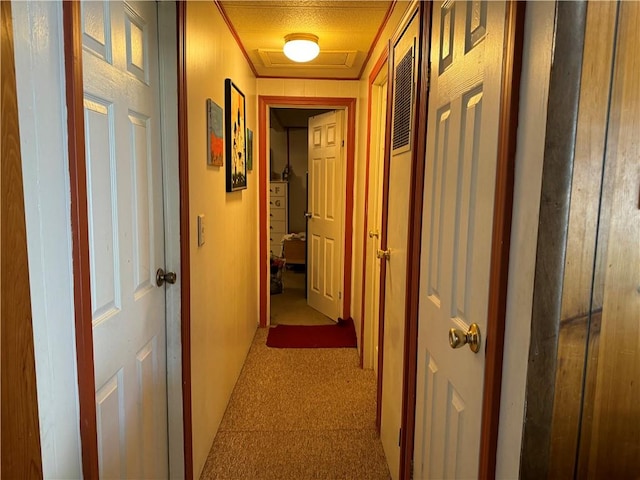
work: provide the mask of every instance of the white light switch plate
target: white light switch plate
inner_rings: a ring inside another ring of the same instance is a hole
[[[200,246],[204,245],[205,241],[205,229],[204,220],[205,216],[206,215],[202,214],[197,216],[198,246]]]

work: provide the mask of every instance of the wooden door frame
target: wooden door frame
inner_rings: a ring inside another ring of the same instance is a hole
[[[81,7],[79,2],[63,2],[63,28],[66,92],[68,145],[71,197],[71,218],[76,354],[78,373],[78,399],[79,407],[82,473],[85,478],[99,478],[93,342],[90,276],[88,221],[84,115],[83,103],[84,91],[82,53]],[[184,2],[176,2],[178,69],[178,128],[180,132],[179,141],[180,226],[181,239],[180,254],[182,279],[181,286],[182,369],[185,479],[193,478],[191,426],[190,330],[189,325],[190,300],[189,293],[188,194],[186,99],[185,33],[186,15]]]
[[[78,385],[78,401],[79,405],[81,454],[83,476],[87,478],[99,478],[96,406],[95,401],[95,386],[90,275],[88,220],[84,116],[83,103],[83,82],[81,12],[80,2],[63,2],[63,17],[68,146],[71,195],[71,215],[74,308]]]
[[[267,287],[267,277],[269,266],[267,260],[268,227],[267,223],[267,189],[268,177],[267,147],[268,123],[267,116],[269,109],[274,107],[315,108],[325,108],[346,109],[346,164],[344,218],[344,243],[343,247],[344,269],[342,292],[342,319],[350,319],[353,228],[353,212],[354,200],[353,195],[355,146],[356,98],[347,97],[310,97],[288,96],[268,96],[258,95],[258,126],[259,154],[258,158],[259,204],[259,304],[260,311],[259,318],[259,327],[267,327],[268,314],[267,301],[269,294]]]
[[[506,6],[504,59],[502,67],[496,181],[490,264],[490,280],[487,330],[493,332],[492,341],[485,343],[486,349],[478,478],[495,478],[504,341],[511,229],[520,83],[524,32],[525,3],[514,0],[508,0]],[[426,131],[428,115],[430,45],[430,30],[432,5],[430,1],[422,16],[423,50],[428,54],[420,60],[418,138],[415,153],[418,157],[411,185],[410,228],[408,253],[407,294],[402,419],[400,478],[406,480],[411,479],[415,429],[417,356],[419,303],[420,290],[419,275],[424,178],[424,162],[426,151]]]
[[[191,386],[191,334],[190,313],[191,309],[190,276],[190,244],[189,199],[190,191],[189,187],[188,112],[187,79],[187,48],[186,41],[187,19],[187,2],[176,1],[177,13],[176,18],[177,24],[178,84],[177,98],[178,102],[178,130],[179,134],[178,155],[180,199],[180,251],[181,285],[181,341],[183,417],[184,464],[185,480],[193,479],[192,391]]]
[[[365,321],[366,303],[367,265],[368,236],[369,182],[371,157],[372,111],[372,94],[376,79],[379,75],[388,60],[389,54],[389,46],[387,44],[375,64],[368,78],[367,109],[367,123],[366,146],[364,198],[363,211],[364,216],[363,225],[363,254],[362,279],[361,308],[360,313],[361,317],[360,334],[361,341],[360,358],[360,367],[363,368],[364,364],[364,353],[365,347],[364,335],[366,323]],[[387,127],[385,123],[385,140]],[[378,378],[382,375],[378,371]],[[387,115],[385,111],[385,120]],[[371,348],[375,348],[374,344]]]

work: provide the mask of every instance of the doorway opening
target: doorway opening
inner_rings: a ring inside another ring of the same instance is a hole
[[[271,112],[282,117],[283,112],[278,112],[277,109],[298,110],[332,111],[337,110],[343,113],[345,128],[337,128],[337,131],[344,132],[343,156],[344,162],[342,169],[343,180],[336,186],[335,193],[343,192],[340,226],[342,230],[339,241],[334,242],[334,246],[340,255],[340,276],[336,279],[339,301],[335,320],[339,316],[345,319],[350,318],[352,241],[354,148],[355,134],[355,99],[351,98],[267,97],[259,96],[259,136],[260,140],[259,159],[260,207],[260,326],[265,327],[270,324],[271,304],[271,254],[282,257],[283,251],[282,238],[278,239],[271,234],[275,227],[286,229],[288,233],[301,225],[297,220],[289,227],[290,212],[286,212],[286,219],[279,220],[282,224],[271,225],[271,204],[275,199],[270,198],[275,186],[281,202],[284,189],[288,191],[288,181],[296,168],[274,154],[274,146],[269,139]],[[305,281],[300,276],[290,279],[290,284],[298,286],[297,291],[305,291]],[[300,264],[302,259],[300,245],[297,252],[292,253],[292,242],[289,246],[289,256]],[[282,182],[283,172],[287,179],[287,187],[283,188]],[[308,270],[308,263],[305,252],[304,270]],[[303,171],[298,171],[294,173],[298,178]],[[308,185],[305,172],[303,184]],[[296,211],[300,210],[300,205],[296,205]],[[305,200],[305,209],[302,214],[307,213]],[[299,236],[290,240],[300,240]],[[306,244],[301,251],[306,252]],[[306,241],[306,224],[304,230]],[[303,232],[293,232],[298,235]]]
[[[308,126],[310,118],[332,111],[327,109],[285,108],[271,108],[269,114],[269,201],[270,205],[269,222],[270,291],[271,304],[269,325],[287,324],[292,325],[313,325],[332,324],[332,320],[321,312],[309,306],[307,296],[307,285],[309,268],[307,252],[308,222],[307,213],[309,209]]]

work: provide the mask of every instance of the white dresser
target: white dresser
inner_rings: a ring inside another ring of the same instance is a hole
[[[271,253],[277,256],[282,256],[282,237],[288,233],[288,182],[284,181],[272,181],[270,184],[270,221],[269,225],[270,229],[270,247]]]

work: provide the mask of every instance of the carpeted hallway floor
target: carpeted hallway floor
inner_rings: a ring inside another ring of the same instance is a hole
[[[357,349],[272,349],[265,345],[268,329],[258,329],[202,473],[201,479],[296,479],[348,479],[357,480],[390,478],[382,446],[375,429],[375,407],[376,385],[374,372],[360,369]]]

